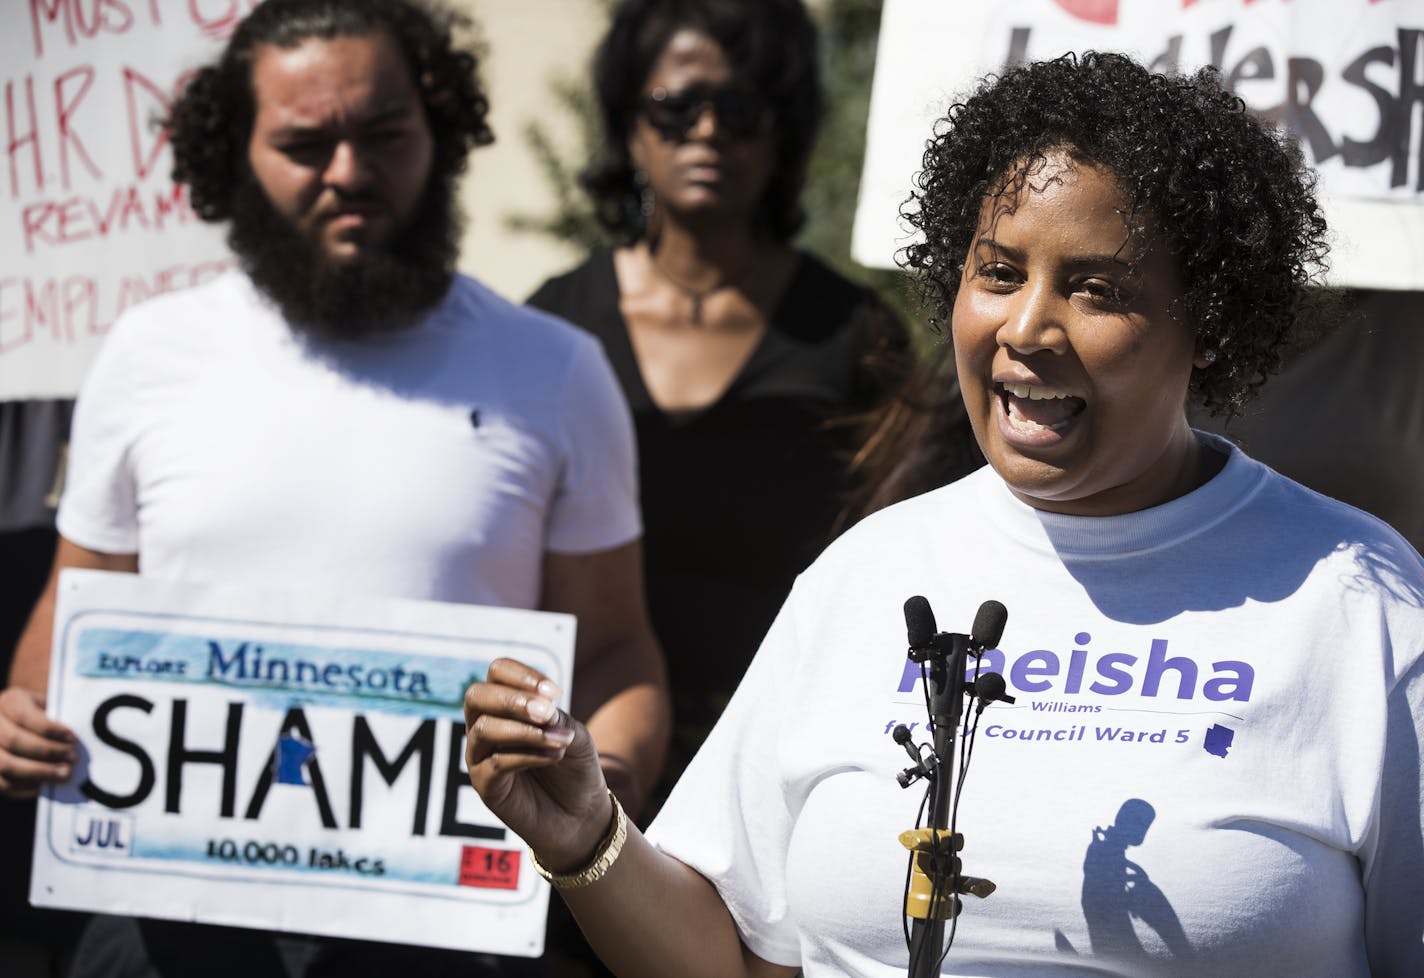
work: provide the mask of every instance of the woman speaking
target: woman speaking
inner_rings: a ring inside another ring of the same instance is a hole
[[[987,900],[968,897],[941,974],[982,976],[1099,975],[1424,975],[1420,739],[1424,729],[1424,562],[1396,533],[1370,516],[1311,492],[1187,424],[1186,401],[1235,410],[1275,366],[1324,254],[1325,229],[1297,152],[1249,117],[1209,70],[1188,78],[1155,75],[1121,56],[1092,54],[1012,69],[955,106],[936,127],[909,211],[923,236],[906,254],[952,336],[963,400],[989,468],[871,516],[839,538],[796,583],[730,706],[645,837],[627,825],[605,787],[587,732],[554,708],[544,677],[505,659],[466,694],[470,776],[488,805],[526,840],[602,956],[620,976],[898,976],[907,973],[901,832],[915,824],[919,797],[896,783],[905,757],[891,730],[926,722],[918,672],[904,661],[904,598],[924,594],[942,621],[963,627],[986,598],[1008,606],[1007,627],[983,656],[1018,702],[994,704],[979,720],[970,790],[959,803],[963,872],[998,884]]]

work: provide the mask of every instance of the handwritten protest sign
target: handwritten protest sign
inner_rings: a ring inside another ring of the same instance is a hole
[[[934,121],[980,76],[1023,61],[1053,58],[1070,51],[1123,51],[1162,71],[1189,71],[1210,63],[1250,109],[1288,129],[1318,172],[1322,202],[1334,235],[1330,280],[1339,285],[1393,289],[1424,289],[1424,0],[1006,0],[996,3],[947,3],[942,0],[885,0],[870,111],[867,150],[852,246],[858,261],[885,267],[911,238],[899,219]]]
[[[70,783],[45,793],[39,805],[31,899],[38,905],[531,956],[541,953],[549,889],[531,869],[527,849],[482,806],[463,769],[463,691],[499,655],[514,655],[546,673],[567,692],[570,687],[574,622],[568,615],[346,596],[295,596],[153,581],[136,575],[66,570],[61,577],[50,681],[49,710],[78,734],[83,759]]]
[[[89,363],[112,324],[124,310],[154,295],[189,287],[213,277],[232,263],[220,229],[201,223],[190,210],[185,190],[171,182],[172,153],[158,123],[192,70],[216,56],[224,39],[257,0],[9,0],[0,7],[0,212],[0,399],[68,396],[76,392]]]

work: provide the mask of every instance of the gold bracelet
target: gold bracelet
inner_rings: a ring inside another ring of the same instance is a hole
[[[587,866],[577,872],[565,874],[555,874],[545,867],[531,849],[530,854],[531,863],[536,872],[557,889],[574,889],[590,885],[603,877],[617,859],[627,838],[627,822],[625,813],[616,796],[609,789],[609,795],[613,808],[613,820],[610,829]]]

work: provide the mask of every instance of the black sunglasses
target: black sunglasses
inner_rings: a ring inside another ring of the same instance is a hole
[[[770,105],[759,96],[738,89],[724,88],[714,90],[694,89],[673,93],[659,87],[639,99],[639,107],[649,123],[665,140],[676,142],[685,140],[709,106],[713,109],[718,128],[733,139],[756,138],[771,130],[774,114]]]

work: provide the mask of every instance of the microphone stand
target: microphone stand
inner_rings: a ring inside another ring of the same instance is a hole
[[[907,909],[912,915],[909,978],[934,978],[938,975],[945,920],[957,915],[961,904],[955,892],[960,860],[953,854],[962,847],[962,836],[941,832],[949,826],[950,796],[954,772],[954,744],[963,713],[969,636],[951,633],[948,653],[934,653],[928,661],[930,714],[933,724],[933,749],[937,762],[930,777],[932,785],[928,827],[901,834],[901,842],[910,834],[917,867],[924,875],[916,874],[915,884],[928,882],[929,893],[917,893],[913,882],[910,900],[919,905]]]
[[[966,691],[980,698],[979,711],[991,700],[1014,701],[1004,693],[1003,677],[995,673],[977,676],[972,692],[965,687],[968,656],[981,657],[984,650],[1000,642],[1008,613],[999,601],[985,601],[978,610],[971,635],[935,633],[933,614],[925,597],[916,595],[904,602],[909,659],[922,665],[926,678],[926,691],[933,738],[931,754],[927,759],[913,743],[910,731],[902,725],[894,729],[894,738],[916,762],[896,777],[902,788],[922,777],[929,778],[929,824],[902,832],[898,840],[911,854],[903,913],[913,921],[908,935],[910,957],[909,978],[938,978],[940,962],[947,950],[943,948],[944,921],[955,919],[963,907],[958,894],[969,893],[985,899],[997,888],[990,880],[961,875],[961,862],[956,854],[964,847],[962,834],[948,830],[952,816],[951,793],[957,806],[958,796],[954,788],[954,743],[964,712]]]
[[[911,879],[904,910],[911,917],[909,978],[937,978],[942,955],[945,921],[957,917],[963,907],[958,894],[969,893],[985,899],[997,888],[990,880],[961,875],[961,861],[956,854],[963,848],[963,834],[948,831],[951,814],[951,793],[954,782],[954,743],[965,709],[967,659],[970,654],[978,655],[982,645],[966,634],[939,634],[913,655],[926,663],[930,713],[933,729],[933,756],[901,774],[900,783],[905,787],[918,776],[931,779],[929,825],[901,832],[899,842],[912,853]],[[986,703],[990,697],[1013,701],[1007,696],[981,693]]]

